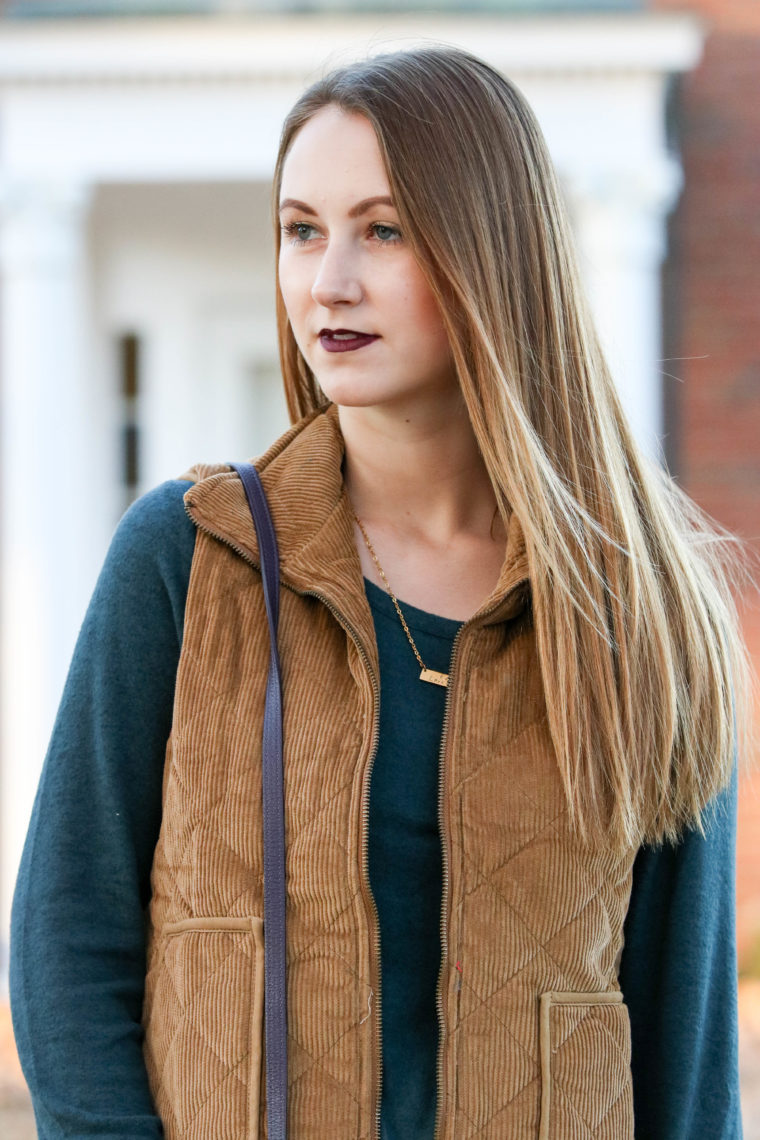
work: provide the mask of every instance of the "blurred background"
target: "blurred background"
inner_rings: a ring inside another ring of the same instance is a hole
[[[5,0],[0,9],[0,1133],[9,1140],[33,1137],[34,1130],[10,1035],[7,1002],[8,921],[13,884],[39,772],[79,626],[116,522],[133,498],[198,461],[252,458],[287,426],[276,351],[269,189],[281,120],[304,87],[324,71],[358,56],[433,41],[459,45],[483,57],[517,82],[537,112],[556,165],[574,225],[585,283],[627,412],[640,440],[711,515],[760,549],[760,3],[755,0],[294,0]],[[760,1138],[760,778],[742,775],[737,868],[737,902],[745,1137]],[[760,612],[751,597],[738,598],[753,659],[760,658]]]

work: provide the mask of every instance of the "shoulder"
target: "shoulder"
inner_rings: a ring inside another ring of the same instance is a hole
[[[192,483],[187,477],[164,481],[140,496],[131,503],[120,520],[118,531],[125,535],[138,535],[146,539],[163,536],[165,538],[181,537],[183,531],[194,531],[194,525],[184,509],[184,496]]]
[[[99,622],[117,623],[121,628],[133,621],[154,629],[166,616],[177,633],[181,631],[185,600],[195,546],[196,528],[184,509],[184,496],[191,484],[185,479],[172,479],[161,483],[135,500],[122,516],[111,539],[90,605],[90,616]]]
[[[191,484],[187,479],[171,479],[163,482],[142,495],[131,504],[120,520],[114,534],[109,555],[121,563],[125,558],[131,565],[157,563],[166,567],[178,559],[186,561],[189,554],[191,558],[197,529],[185,510],[184,496]]]

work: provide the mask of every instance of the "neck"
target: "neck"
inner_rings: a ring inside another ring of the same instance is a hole
[[[344,481],[352,506],[359,518],[371,525],[382,524],[412,540],[421,539],[432,546],[443,546],[464,534],[498,537],[505,534],[503,522],[498,513],[496,498],[461,395],[458,391],[449,401],[439,395],[435,402],[423,409],[418,406],[403,408],[338,406],[338,416],[345,444]]]

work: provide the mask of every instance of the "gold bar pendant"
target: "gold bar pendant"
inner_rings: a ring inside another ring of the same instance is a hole
[[[448,683],[448,674],[443,673],[432,670],[431,669],[423,668],[420,673],[420,679],[424,681],[444,687],[447,687]]]

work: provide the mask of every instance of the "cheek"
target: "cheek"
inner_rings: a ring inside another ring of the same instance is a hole
[[[438,304],[426,281],[424,279],[411,282],[403,301],[403,310],[409,323],[414,326],[418,335],[431,345],[443,349],[448,347],[448,338]]]
[[[299,315],[308,301],[310,287],[304,273],[303,268],[296,265],[286,256],[281,256],[278,267],[278,274],[279,286],[285,306],[292,323],[298,321]]]

